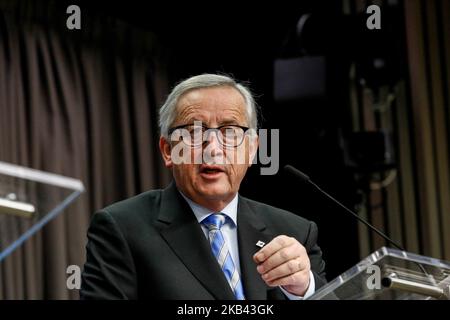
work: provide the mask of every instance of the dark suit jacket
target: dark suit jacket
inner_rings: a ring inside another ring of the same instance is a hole
[[[112,205],[95,214],[88,231],[87,258],[83,271],[80,295],[81,299],[234,299],[233,293],[211,250],[208,242],[192,210],[172,183],[167,189],[146,192],[127,200]],[[285,298],[280,289],[267,287],[258,273],[252,257],[259,249],[255,244],[260,240],[267,243],[276,236],[282,234],[294,237],[304,245],[309,255],[317,289],[325,283],[324,263],[320,249],[316,243],[317,237],[317,228],[315,224],[291,213],[239,196],[237,220],[238,244],[244,293],[247,299],[281,299]]]

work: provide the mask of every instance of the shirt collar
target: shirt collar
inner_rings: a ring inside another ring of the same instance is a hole
[[[204,207],[199,205],[191,200],[180,191],[180,193],[190,206],[196,217],[198,222],[200,223],[206,218],[210,215],[216,212]],[[219,211],[229,217],[233,222],[236,227],[237,225],[237,218],[238,198],[238,194],[236,194],[234,198],[229,202],[225,208]]]

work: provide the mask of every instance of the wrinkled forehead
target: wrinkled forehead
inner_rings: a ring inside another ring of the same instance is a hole
[[[184,122],[192,120],[201,120],[207,122],[213,119],[217,121],[229,121],[246,122],[246,109],[244,97],[241,94],[237,89],[227,86],[221,86],[219,87],[215,87],[195,89],[189,91],[182,95],[178,101],[176,111],[175,122]]]

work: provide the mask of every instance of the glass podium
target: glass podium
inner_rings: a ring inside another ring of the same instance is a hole
[[[52,219],[58,215],[84,191],[84,187],[81,181],[71,178],[10,164],[4,162],[0,162],[0,261],[10,254],[25,241],[39,230]]]
[[[382,247],[353,267],[317,291],[309,300],[438,300],[450,300],[450,262],[436,259],[390,248]]]

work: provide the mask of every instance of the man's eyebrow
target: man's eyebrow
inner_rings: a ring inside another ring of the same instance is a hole
[[[226,125],[239,125],[239,123],[238,119],[234,119],[226,119],[222,121],[219,122],[220,127],[221,126]],[[206,122],[197,118],[189,118],[191,119],[186,119],[186,124],[194,124],[194,122],[201,122],[203,126],[204,124],[206,127]]]
[[[238,125],[239,123],[238,119],[227,119],[222,121],[219,123],[222,125]]]
[[[194,122],[202,122],[202,124],[206,122],[202,120],[195,117],[193,118],[187,118],[185,121],[186,124],[194,124]]]

